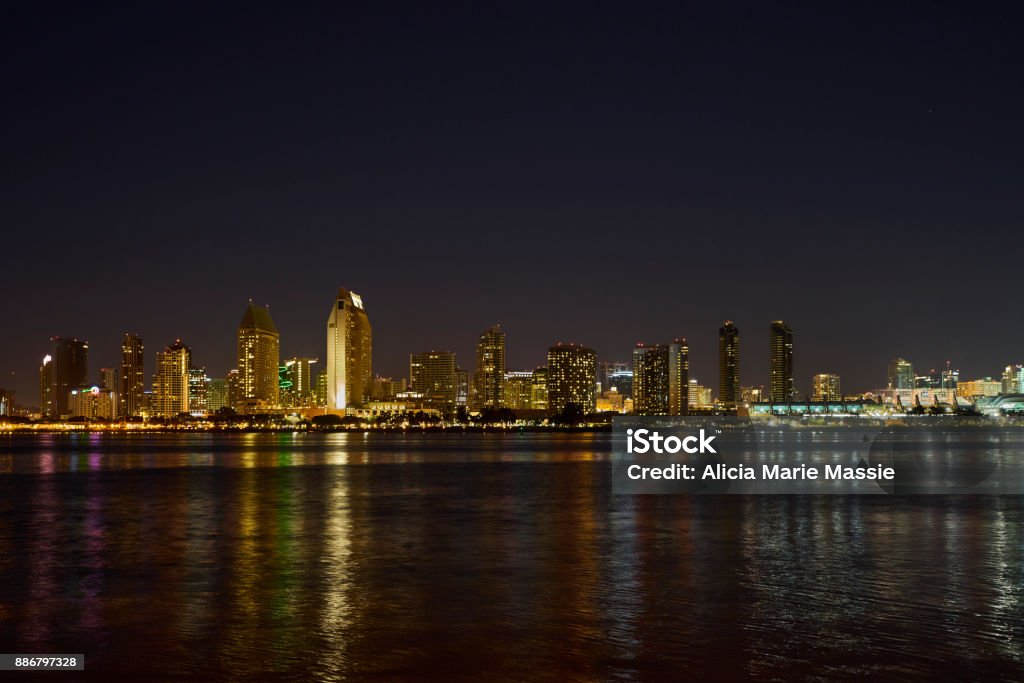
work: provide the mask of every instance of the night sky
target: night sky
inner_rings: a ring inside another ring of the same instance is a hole
[[[507,332],[509,368],[534,367],[556,340],[586,343],[603,359],[628,359],[634,342],[689,338],[692,376],[717,389],[717,328],[728,317],[741,330],[742,384],[766,384],[769,322],[781,317],[795,330],[797,390],[808,391],[813,372],[839,372],[846,392],[882,386],[888,358],[903,354],[921,371],[951,360],[966,378],[998,374],[1008,362],[1024,362],[1024,318],[1020,301],[1024,218],[1024,70],[1020,16],[925,3],[745,5],[641,10],[628,3],[555,11],[547,7],[377,3],[380,13],[345,2],[324,10],[174,4],[98,9],[90,3],[27,3],[5,10],[0,36],[4,65],[2,199],[2,385],[17,390],[19,403],[38,404],[38,367],[51,335],[79,336],[90,341],[90,375],[115,362],[124,331],[143,334],[150,376],[155,352],[180,336],[214,377],[234,366],[235,332],[249,298],[269,306],[281,333],[282,355],[324,356],[326,320],[338,285],[362,294],[373,326],[375,371],[402,377],[411,351],[447,348],[469,369],[480,331],[499,321]]]

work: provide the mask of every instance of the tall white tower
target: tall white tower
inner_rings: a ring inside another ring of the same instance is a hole
[[[372,336],[371,327],[360,296],[341,287],[329,315],[327,327],[327,397],[329,410],[340,410],[359,406],[367,400],[372,384]]]

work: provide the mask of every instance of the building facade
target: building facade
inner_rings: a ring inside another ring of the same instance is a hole
[[[51,351],[44,359],[40,372],[41,394],[41,407],[44,417],[55,418],[70,416],[69,398],[72,390],[87,385],[88,369],[88,343],[74,338],[51,337]]]
[[[833,401],[842,401],[843,397],[841,392],[839,375],[828,373],[820,373],[813,376],[812,381],[812,400],[816,402]]]
[[[782,402],[787,402],[795,400],[793,356],[793,332],[782,320],[771,322],[769,343],[770,353],[769,392],[771,401]]]
[[[739,345],[740,337],[738,329],[732,322],[727,320],[719,330],[719,402],[727,407],[735,407],[741,398],[740,381],[740,349]]]
[[[369,399],[373,381],[372,362],[372,331],[362,299],[359,295],[344,288],[340,288],[329,315],[327,325],[327,403],[330,410],[343,411],[351,407],[358,407]]]
[[[156,371],[154,375],[151,413],[155,416],[168,418],[189,412],[189,372],[191,365],[191,349],[179,340],[156,354]]]
[[[548,411],[556,415],[561,414],[571,404],[578,406],[584,414],[593,413],[596,409],[596,353],[591,349],[573,344],[558,344],[548,350],[547,376],[548,394]]]
[[[426,352],[410,354],[409,367],[409,390],[421,394],[425,406],[443,411],[452,409],[456,406],[458,392],[455,354],[449,351],[430,351]]]
[[[905,359],[901,358],[895,358],[890,361],[887,369],[888,388],[893,389],[906,390],[915,388],[915,377],[913,364]]]
[[[279,406],[279,397],[280,336],[267,308],[256,306],[250,301],[239,324],[237,335],[237,353],[240,411],[246,413],[254,413]]]
[[[669,414],[669,348],[664,345],[647,345],[640,343],[633,349],[633,383],[632,388],[633,408],[635,415],[655,416]]]
[[[478,410],[487,408],[494,409],[502,407],[504,403],[505,353],[506,336],[498,324],[481,333],[476,350],[476,365],[474,375],[473,408]]]

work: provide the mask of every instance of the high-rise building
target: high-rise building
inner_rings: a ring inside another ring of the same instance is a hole
[[[162,417],[173,417],[189,412],[189,372],[191,365],[191,351],[180,339],[156,354],[156,372],[153,379],[152,414]]]
[[[843,399],[840,387],[840,378],[838,374],[823,373],[813,375],[812,382],[812,390],[813,400],[817,402],[827,401],[832,402],[841,401]]]
[[[969,399],[974,399],[984,397],[994,397],[1000,394],[1002,386],[1000,381],[995,380],[991,377],[984,377],[986,378],[959,382],[957,388],[957,395]]]
[[[597,370],[597,379],[600,391],[607,391],[612,388],[611,379],[616,375],[625,372],[631,372],[631,363],[620,361],[598,361]]]
[[[312,366],[319,362],[314,358],[296,357],[285,361],[283,366],[283,377],[288,389],[287,401],[282,398],[282,403],[289,407],[310,407],[317,404],[315,378],[312,372]]]
[[[1024,365],[1018,364],[1015,365],[1011,364],[1004,369],[1001,379],[1001,393],[1005,394],[1024,393]]]
[[[119,398],[120,402],[119,414],[124,418],[137,417],[143,413],[143,396],[145,389],[144,356],[144,347],[141,337],[134,334],[126,333],[123,338],[121,346],[121,365]]]
[[[669,415],[678,416],[687,414],[688,410],[689,369],[688,346],[686,339],[682,338],[677,338],[668,345],[669,400],[668,405]]]
[[[633,349],[633,383],[632,388],[633,408],[635,415],[648,415],[652,416],[669,414],[670,383],[669,360],[669,348],[664,345],[645,345],[641,343]]]
[[[240,374],[237,369],[231,369],[228,373],[225,379],[227,395],[227,406],[233,410],[238,411],[241,403],[241,389]]]
[[[622,396],[624,400],[631,399],[633,392],[634,373],[631,368],[623,370],[617,370],[607,375],[606,380],[607,386],[602,385],[605,390],[614,390]]]
[[[84,386],[71,390],[69,398],[69,412],[72,417],[90,420],[102,419],[111,420],[116,417],[116,395],[114,391],[98,386]]]
[[[255,306],[250,300],[239,325],[237,336],[237,351],[241,412],[252,413],[275,407],[279,404],[279,382],[280,336],[267,308]]]
[[[770,328],[770,361],[769,392],[771,401],[788,403],[795,399],[795,394],[793,372],[793,332],[782,320],[772,321]]]
[[[533,371],[505,371],[505,407],[514,410],[529,410],[533,408]]]
[[[0,388],[0,416],[11,416],[14,414],[15,406],[15,396],[13,391]]]
[[[39,372],[40,392],[40,412],[43,417],[48,418],[52,418],[57,417],[56,408],[53,399],[54,386],[53,377],[53,364],[51,355],[47,354],[43,358],[41,363]]]
[[[739,332],[736,326],[732,322],[727,320],[719,330],[719,402],[725,406],[735,406],[741,398],[740,385],[740,375]]]
[[[741,387],[741,401],[746,404],[764,402],[768,401],[768,394],[764,386],[755,386]]]
[[[440,410],[451,410],[457,403],[457,384],[455,354],[449,351],[429,351],[425,352],[410,354],[409,367],[409,389],[421,395],[424,403],[427,407],[436,408]]]
[[[902,358],[895,358],[890,361],[888,367],[888,389],[902,389],[911,390],[915,388],[915,378],[914,369],[912,363]]]
[[[505,333],[500,329],[500,325],[495,325],[481,334],[477,344],[476,353],[476,366],[474,374],[474,408],[478,409],[489,408],[501,408],[504,404],[505,346]]]
[[[456,372],[456,406],[468,406],[470,393],[470,372],[457,367]]]
[[[350,407],[358,407],[368,400],[372,386],[372,331],[361,296],[340,287],[329,316],[327,326],[327,394],[328,408],[332,410],[344,410]]]
[[[548,352],[547,376],[548,394],[548,409],[553,415],[561,414],[571,404],[578,406],[584,414],[593,413],[596,409],[596,353],[591,349],[574,344],[559,344],[550,348]]]
[[[705,408],[712,405],[712,392],[711,388],[700,385],[696,379],[690,379],[688,383],[689,384],[688,393],[688,402],[689,408]]]
[[[87,363],[88,351],[88,343],[72,338],[52,337],[49,361],[45,358],[40,372],[41,386],[43,381],[48,382],[48,388],[41,388],[41,402],[45,398],[44,416],[54,418],[70,416],[69,399],[72,390],[86,385],[88,373]]]
[[[188,412],[194,416],[206,416],[210,411],[208,401],[208,378],[206,374],[205,368],[190,368],[188,371]]]
[[[534,410],[549,410],[548,397],[548,369],[545,365],[535,369],[532,374],[531,383],[531,405]]]
[[[228,390],[226,378],[208,378],[207,384],[206,395],[207,410],[209,414],[214,414],[223,408],[228,407]]]
[[[117,368],[100,368],[99,387],[109,392],[109,396],[113,399],[113,405],[111,411],[110,419],[116,419],[119,415],[119,405],[120,401],[119,394],[119,380]]]

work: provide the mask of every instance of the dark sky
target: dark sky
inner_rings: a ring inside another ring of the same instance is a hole
[[[51,334],[90,340],[90,374],[115,361],[121,333],[136,330],[145,338],[150,373],[155,351],[180,336],[216,377],[234,365],[235,330],[248,299],[271,305],[286,355],[324,355],[326,317],[339,284],[362,294],[374,327],[375,369],[382,374],[405,375],[409,351],[450,347],[468,368],[478,332],[498,321],[507,330],[509,367],[537,366],[553,341],[585,342],[603,359],[628,359],[633,344],[687,336],[694,377],[716,387],[717,327],[728,317],[741,329],[743,384],[766,382],[768,322],[782,317],[795,329],[797,386],[807,391],[812,372],[839,372],[846,392],[882,385],[887,358],[904,354],[921,370],[950,360],[968,376],[997,375],[1008,362],[1024,362],[1024,323],[1020,302],[1024,215],[1024,70],[1020,16],[926,3],[718,4],[695,8],[587,4],[574,10],[480,3],[445,10],[447,3],[385,4],[378,11],[342,2],[321,10],[175,4],[99,9],[91,3],[27,3],[8,10],[0,27],[4,66],[2,120],[2,385],[17,389],[21,403],[37,404],[37,368]]]

